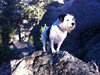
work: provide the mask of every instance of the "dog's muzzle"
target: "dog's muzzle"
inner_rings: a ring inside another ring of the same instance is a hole
[[[71,27],[67,27],[67,32],[70,33],[73,29],[74,31],[75,26],[74,25]]]

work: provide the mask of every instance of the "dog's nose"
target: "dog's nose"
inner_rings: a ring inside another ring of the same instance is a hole
[[[73,22],[72,25],[73,26],[76,24]]]

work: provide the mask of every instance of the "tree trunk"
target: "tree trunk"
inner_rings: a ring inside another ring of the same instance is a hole
[[[3,25],[2,28],[2,34],[1,32],[2,38],[2,46],[5,50],[9,48],[9,37],[10,31],[10,27],[6,25]]]
[[[20,26],[18,26],[18,32],[19,38],[19,42],[22,42],[21,33]]]

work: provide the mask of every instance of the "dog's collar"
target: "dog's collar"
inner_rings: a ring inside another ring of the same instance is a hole
[[[56,26],[58,27],[60,31],[64,32],[65,31],[61,29],[59,25]]]

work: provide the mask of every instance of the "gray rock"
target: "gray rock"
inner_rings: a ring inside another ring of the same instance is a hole
[[[100,16],[99,10],[100,12],[100,2],[99,2],[95,0],[96,1],[92,0],[91,1],[89,0],[67,0],[63,5],[59,5],[61,4],[59,3],[50,4],[45,7],[47,10],[47,11],[44,16],[42,21],[44,21],[42,25],[44,24],[51,25],[54,20],[56,19],[59,14],[68,13],[70,13],[74,15],[76,19],[77,23],[77,25],[80,29],[81,26],[81,28],[86,26],[97,22],[98,23],[100,19],[99,15]],[[55,5],[59,4],[58,5],[58,6]],[[51,3],[53,3],[52,1]],[[49,20],[49,24],[48,22]]]
[[[71,6],[74,0],[64,0],[64,4],[59,3],[59,1],[62,1],[60,0],[53,1],[55,0],[51,1],[52,2],[46,5],[48,6],[45,6],[45,8],[47,11],[44,15],[41,21],[40,20],[40,25],[44,26],[42,25],[47,24],[45,25],[49,26],[56,20],[58,15],[63,13],[67,11],[65,10],[70,6]]]
[[[40,75],[38,74],[43,75],[98,75],[100,74],[96,72],[94,68],[93,70],[93,66],[91,69],[91,66],[87,64],[76,58],[68,53],[69,52],[63,51],[64,52],[61,51],[60,53],[50,54],[42,55],[41,57],[41,55],[35,58],[33,65],[33,74],[36,75]]]
[[[44,53],[41,51],[36,51],[38,52],[34,52],[32,55],[28,56],[24,56],[26,57],[19,59],[14,59],[9,61],[11,62],[7,64],[7,62],[2,63],[0,69],[0,75],[100,75],[100,73],[96,71],[94,67],[93,67],[89,64],[87,64],[84,62],[78,59],[67,52],[65,51],[60,51],[62,52],[51,54],[53,53]],[[6,63],[6,65],[2,65],[5,63]],[[8,67],[6,66],[11,65]],[[10,73],[12,74],[7,74]]]

